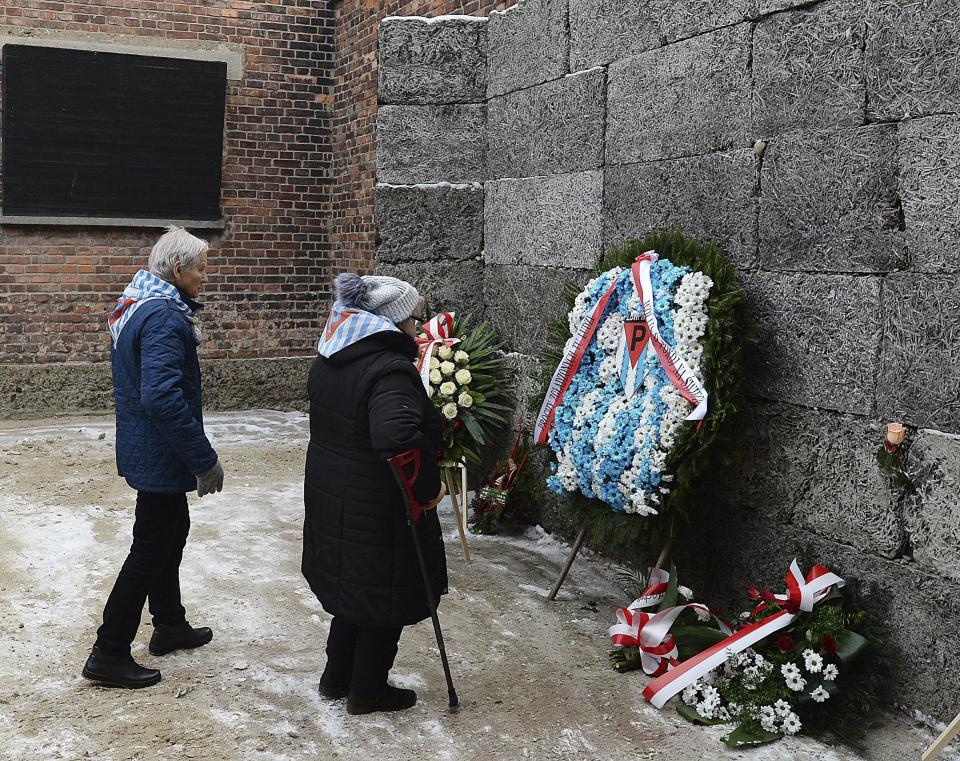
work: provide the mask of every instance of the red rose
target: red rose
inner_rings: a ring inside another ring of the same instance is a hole
[[[760,599],[760,593],[756,587],[748,587],[746,591],[747,598],[755,601]]]
[[[793,614],[797,614],[800,609],[800,604],[790,599],[784,602],[784,607],[788,613]]]
[[[771,591],[767,589],[760,592],[760,597],[764,602],[773,604],[777,602],[776,599]]]
[[[795,643],[792,637],[787,634],[783,634],[776,640],[776,646],[780,652],[789,652],[795,647]]]
[[[838,644],[834,638],[829,636],[822,636],[820,642],[820,646],[824,652],[832,654],[837,652]]]

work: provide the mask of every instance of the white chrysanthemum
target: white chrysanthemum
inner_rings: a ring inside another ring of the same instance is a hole
[[[705,702],[701,702],[696,707],[697,714],[706,719],[713,719],[715,712],[715,706]]]
[[[769,705],[763,705],[758,710],[758,718],[768,717],[772,719],[776,717],[776,711],[774,707]]]
[[[445,345],[441,345],[438,350],[438,354],[441,360],[449,360],[453,355],[453,350],[449,347]]]
[[[810,693],[810,697],[816,702],[819,703],[825,702],[830,696],[829,692],[822,686],[818,686],[815,690]]]
[[[776,718],[764,716],[760,718],[760,723],[761,727],[764,731],[772,733],[777,731],[777,727]]]
[[[800,719],[795,713],[791,713],[783,719],[782,729],[785,734],[794,735],[798,733],[802,726]]]
[[[682,585],[678,585],[677,590],[678,594],[686,600],[693,600],[693,594],[692,590],[688,587]]]
[[[469,384],[472,380],[472,375],[470,371],[466,369],[457,370],[454,376],[457,383],[464,385]]]
[[[823,660],[822,656],[812,650],[808,649],[803,652],[805,667],[810,673],[818,673],[822,670],[823,664]]]
[[[472,406],[474,402],[473,397],[468,393],[464,392],[459,395],[457,402],[460,407],[464,408],[468,408]]]
[[[597,332],[596,337],[597,345],[604,351],[610,353],[616,352],[623,333],[624,317],[618,312],[614,312],[605,319]]]
[[[839,673],[837,666],[833,664],[829,664],[824,667],[823,672],[823,679],[826,681],[831,681],[835,680]]]
[[[607,355],[602,361],[599,368],[599,374],[601,382],[605,383],[610,383],[619,378],[619,369],[615,355]]]
[[[453,395],[456,391],[456,386],[452,381],[448,381],[441,384],[439,388],[441,394],[448,397]]]
[[[442,409],[442,413],[447,419],[451,420],[457,417],[458,412],[458,408],[456,404],[452,402],[444,405]]]
[[[696,684],[690,684],[682,691],[682,700],[686,705],[691,706],[698,702],[698,695],[699,689]]]
[[[774,704],[774,710],[778,716],[783,717],[787,715],[791,712],[792,708],[790,704],[786,701],[782,699],[778,699]]]
[[[781,665],[781,673],[785,678],[798,677],[800,676],[800,670],[797,665],[791,662]]]
[[[785,681],[788,688],[793,691],[799,692],[805,689],[806,685],[806,681],[803,677],[797,676],[789,676]]]
[[[731,720],[731,715],[729,711],[726,707],[719,707],[716,712],[716,718],[721,721],[727,722]]]
[[[450,361],[443,361],[440,365],[440,371],[443,376],[452,376],[457,368],[454,363]]]
[[[466,351],[459,350],[454,353],[454,361],[458,364],[465,364],[469,362],[469,356]]]
[[[437,385],[442,382],[442,376],[439,369],[433,369],[429,375],[429,379],[432,384]]]

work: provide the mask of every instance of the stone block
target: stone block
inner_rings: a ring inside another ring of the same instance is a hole
[[[934,116],[900,123],[898,129],[900,188],[911,269],[919,271],[960,272],[960,160],[960,116]]]
[[[484,271],[484,296],[488,320],[503,340],[508,350],[538,357],[548,345],[548,323],[566,318],[566,308],[561,297],[565,282],[574,282],[581,287],[585,285],[591,273],[587,271],[543,267],[487,265]]]
[[[919,0],[912,2],[897,0],[870,0],[868,20],[869,34],[866,47],[867,113],[871,119],[900,119],[906,116],[960,111],[960,7],[955,0]]]
[[[395,184],[429,183],[438,181],[465,182],[483,180],[485,173],[485,148],[486,106],[477,104],[435,106],[383,106],[377,112],[377,177],[379,181]]]
[[[492,11],[488,23],[488,67],[487,96],[496,96],[558,78],[568,73],[568,59],[567,0],[522,0],[505,11]]]
[[[629,54],[655,49],[680,39],[697,35],[742,21],[749,15],[751,2],[747,0],[729,0],[719,3],[702,0],[689,0],[679,3],[669,0],[655,0],[644,2],[633,0],[570,0],[569,16],[570,34],[570,64],[573,71],[600,64],[605,64]]]
[[[914,707],[941,721],[948,721],[958,712],[957,697],[960,692],[960,670],[955,667],[960,648],[960,586],[923,571],[915,564],[887,560],[792,526],[781,525],[749,510],[727,509],[719,519],[692,521],[691,526],[674,544],[677,566],[683,570],[684,582],[707,600],[734,615],[751,607],[742,590],[749,584],[781,591],[791,559],[797,558],[804,572],[815,562],[836,571],[858,595],[861,603],[875,622],[885,626],[887,702]]]
[[[756,159],[751,149],[658,162],[612,166],[605,170],[604,209],[604,242],[608,246],[630,238],[641,238],[649,231],[678,224],[689,234],[705,239],[715,239],[736,266],[746,268],[756,265],[757,238],[756,233]]]
[[[526,177],[595,169],[603,165],[603,145],[605,72],[601,69],[592,69],[527,89],[492,98],[488,104],[488,176],[492,178],[509,177]]]
[[[880,303],[881,278],[834,275],[760,273],[744,277],[744,288],[752,311],[751,319],[756,328],[758,341],[749,359],[748,392],[762,398],[863,415],[872,414],[882,327]]]
[[[751,145],[749,120],[751,92],[750,54],[750,23],[734,26],[611,63],[608,71],[606,160],[609,164],[637,162],[701,154]]]
[[[484,313],[483,275],[484,267],[481,262],[443,262],[380,262],[375,265],[375,273],[401,278],[415,285],[420,293],[425,298],[427,309],[434,313],[441,311],[452,311],[472,314],[479,319]]]
[[[856,6],[845,2],[828,2],[811,8],[776,14],[761,21],[756,27],[752,70],[754,75],[753,108],[755,135],[772,136],[797,127],[808,129],[860,126],[864,119],[865,85],[863,67],[863,43],[865,28],[862,14]]]
[[[580,173],[522,179],[507,179],[487,182],[485,187],[484,235],[485,257],[487,263],[537,265],[576,268],[592,268],[601,256],[602,173],[598,171]]]
[[[474,259],[482,255],[483,241],[483,188],[478,184],[453,185],[446,183],[409,186],[378,184],[375,193],[375,215],[378,237],[376,259],[383,262],[452,259],[457,260]]]
[[[886,557],[896,557],[903,548],[905,536],[897,505],[898,494],[879,470],[876,459],[876,449],[884,434],[881,423],[838,413],[819,412],[787,405],[755,402],[751,405],[746,436],[750,443],[737,474],[737,501],[773,521],[791,524],[826,538]]]
[[[917,491],[906,500],[904,515],[914,559],[921,568],[960,583],[960,437],[929,430],[921,430],[909,447],[905,469]]]
[[[32,365],[0,365],[0,418],[19,419],[79,414],[113,414],[114,408],[110,362],[64,362]],[[213,410],[264,408],[284,410],[306,410],[306,378],[313,354],[306,357],[228,360],[222,359],[202,359],[204,409]]]
[[[883,287],[884,336],[877,389],[878,410],[886,419],[899,420],[920,427],[960,433],[960,293],[960,284],[955,275],[938,276],[907,273],[898,273],[887,278]]]
[[[906,248],[897,193],[897,153],[896,128],[892,125],[818,134],[794,134],[773,140],[767,146],[762,164],[759,232],[761,261],[764,268],[793,271],[887,272],[906,266]]]
[[[281,410],[307,410],[309,405],[307,393],[307,377],[315,354],[304,357],[232,360],[217,359],[202,361],[204,402],[205,409],[218,410],[229,410],[263,408]]]
[[[378,98],[380,103],[435,104],[467,102],[482,102],[486,96],[486,18],[457,16],[429,19],[418,17],[389,17],[380,24],[379,35]]]

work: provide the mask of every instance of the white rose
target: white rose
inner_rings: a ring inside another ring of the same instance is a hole
[[[454,374],[455,370],[455,366],[453,362],[445,361],[440,364],[440,369],[441,373],[445,376],[450,376]]]
[[[471,407],[474,401],[472,396],[465,392],[459,395],[458,399],[458,403],[460,407],[467,408]]]
[[[431,370],[439,369],[440,365],[440,360],[434,356],[430,358],[429,366]]]
[[[449,420],[455,419],[458,413],[458,409],[456,403],[450,402],[442,407],[442,415]]]
[[[440,392],[445,396],[452,396],[456,391],[456,386],[453,382],[447,381],[440,385]]]
[[[441,383],[442,377],[439,369],[433,369],[430,373],[429,378],[430,382],[435,385]]]
[[[449,347],[444,345],[439,348],[438,353],[439,357],[443,360],[449,360],[453,354],[453,350]]]
[[[461,385],[465,385],[470,383],[472,379],[472,375],[470,371],[466,369],[461,369],[456,372],[455,377],[456,381]]]
[[[466,364],[469,360],[469,355],[465,351],[459,350],[454,354],[454,361],[458,364]]]

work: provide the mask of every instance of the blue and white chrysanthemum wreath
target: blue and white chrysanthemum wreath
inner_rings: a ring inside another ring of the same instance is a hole
[[[600,499],[616,511],[644,515],[656,514],[663,497],[669,493],[673,476],[663,471],[680,427],[697,404],[682,394],[666,369],[659,352],[649,347],[638,361],[636,390],[631,396],[626,393],[622,359],[625,323],[645,313],[630,268],[616,267],[591,280],[577,298],[568,316],[571,335],[578,336],[604,296],[608,297],[593,334],[583,350],[579,365],[552,411],[552,425],[542,431],[557,458],[546,484],[557,493],[580,491],[585,497]],[[680,364],[695,377],[692,383],[699,385],[704,336],[708,322],[706,304],[713,283],[707,275],[662,259],[648,264],[652,303],[662,347],[671,346]]]

